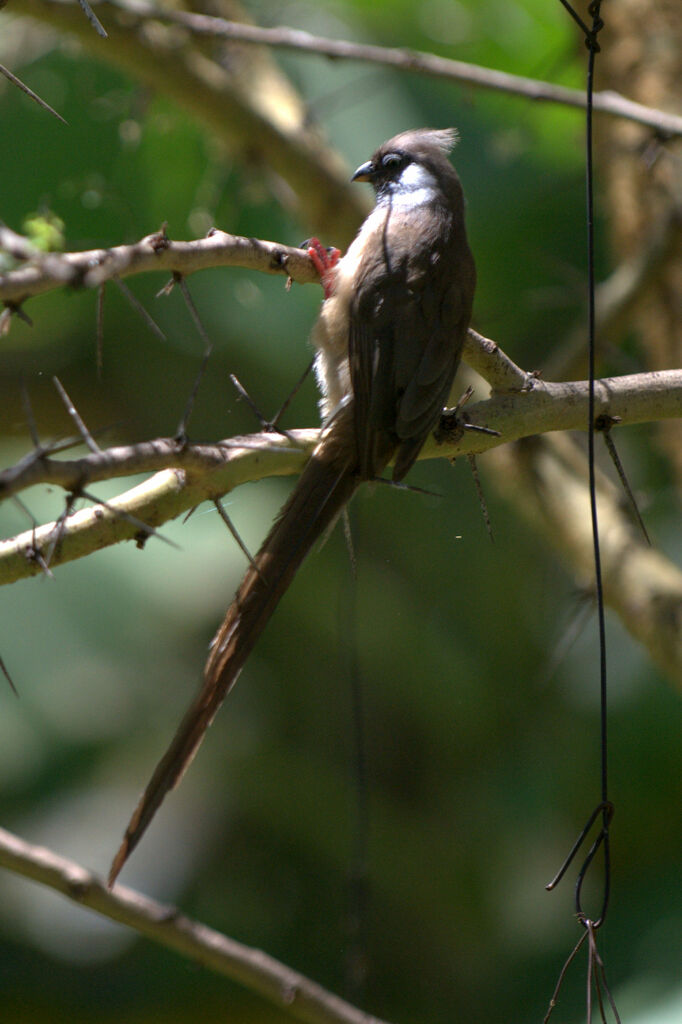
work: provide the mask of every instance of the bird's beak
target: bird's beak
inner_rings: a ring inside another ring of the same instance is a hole
[[[368,160],[357,168],[350,180],[353,182],[356,181],[371,181],[375,169],[371,160]]]

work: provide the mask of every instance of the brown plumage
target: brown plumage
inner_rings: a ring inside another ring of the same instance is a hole
[[[466,239],[463,196],[459,180],[446,155],[456,139],[454,131],[408,130],[385,143],[355,173],[352,179],[372,182],[377,203],[343,258],[329,274],[326,297],[311,337],[317,348],[316,371],[323,394],[321,408],[325,423],[320,442],[242,582],[211,647],[200,691],[185,715],[170,746],[155,771],[131,819],[109,874],[110,886],[151,821],[167,792],[179,782],[224,698],[236,680],[257,639],[311,547],[334,520],[362,481],[377,478],[394,458],[393,480],[403,479],[438,420],[452,385],[471,314],[476,272]]]

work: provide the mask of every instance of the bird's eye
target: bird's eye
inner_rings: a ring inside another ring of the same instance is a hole
[[[383,168],[388,171],[395,169],[403,163],[403,158],[402,154],[392,152],[385,155],[382,159],[381,163]]]

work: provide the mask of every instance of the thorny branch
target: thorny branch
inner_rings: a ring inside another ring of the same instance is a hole
[[[153,941],[242,984],[300,1020],[313,1024],[384,1024],[381,1020],[363,1012],[262,951],[244,945],[199,922],[187,917],[171,906],[161,904],[119,883],[110,891],[103,880],[80,865],[45,848],[30,844],[4,829],[0,829],[0,866],[55,890],[79,905],[132,928]]]
[[[185,444],[170,437],[110,448],[73,460],[53,459],[48,451],[31,452],[15,466],[0,472],[0,501],[36,484],[58,485],[67,490],[119,477],[171,468],[184,471],[192,481],[192,487],[205,486],[205,498],[222,488],[222,493],[242,483],[274,475],[296,474],[319,436],[316,429],[289,430],[286,437],[269,432],[228,439],[212,444]],[[439,440],[427,442],[422,458],[453,457],[463,454],[478,454],[509,441],[549,431],[579,429],[584,425],[587,385],[585,381],[558,383],[544,382],[526,375],[524,390],[496,390],[490,398],[466,407],[466,422],[474,426],[486,426],[500,434],[496,436],[458,431],[449,437],[446,413]],[[609,414],[622,425],[678,417],[682,401],[682,369],[602,379],[597,382],[597,414]],[[477,336],[471,332],[464,358],[483,372],[493,358],[487,353],[476,352]],[[292,440],[301,447],[292,447]]]
[[[0,585],[43,572],[48,561],[52,567],[130,538],[142,545],[158,526],[206,500],[212,501],[245,481],[300,472],[319,434],[316,430],[295,430],[283,436],[267,432],[211,445],[196,445],[165,439],[93,452],[76,459],[56,459],[50,451],[37,449],[0,476],[0,497],[19,494],[26,487],[41,483],[61,486],[68,494],[69,514],[0,543]],[[532,436],[548,431],[584,429],[588,397],[586,382],[546,383],[522,373],[491,341],[470,335],[465,358],[502,387],[487,398],[465,408],[468,424],[497,430],[499,435],[466,430],[459,421],[450,430],[446,413],[441,424],[441,445],[434,438],[421,452],[424,458],[491,451],[525,461],[499,475],[512,480],[547,513],[550,530],[566,529],[562,545],[573,568],[589,581],[588,547],[579,527],[585,522],[583,505],[587,494],[582,458],[576,454],[570,466],[563,465],[558,452],[542,461],[542,473],[552,481],[541,484],[537,456],[531,473],[527,459],[533,450],[505,443],[526,437],[526,444],[551,443],[554,450],[564,434],[543,439]],[[612,487],[600,481],[601,518],[610,525],[605,533],[604,562],[607,601],[674,682],[682,679],[682,575],[664,556],[648,547],[622,511]],[[625,424],[678,416],[682,407],[682,374],[682,370],[604,379],[596,384],[596,414],[607,412]],[[74,499],[89,484],[116,477],[157,470],[149,479],[106,503],[73,512]]]
[[[157,527],[206,500],[212,501],[248,480],[300,472],[317,438],[317,431],[291,431],[286,438],[268,432],[209,445],[182,444],[169,438],[95,452],[78,459],[54,458],[64,445],[36,449],[0,476],[0,497],[16,496],[28,486],[41,483],[60,486],[67,492],[69,505],[56,522],[37,527],[0,544],[0,584],[46,571],[47,562],[53,566],[130,538],[142,545]],[[214,231],[206,238],[181,243],[168,239],[163,229],[133,244],[85,252],[37,254],[14,233],[0,226],[0,243],[21,265],[0,276],[0,300],[7,302],[6,314],[21,312],[21,303],[57,286],[93,287],[100,293],[106,282],[157,269],[181,277],[208,266],[230,265],[286,275],[301,283],[316,280],[317,273],[304,250]],[[509,441],[551,431],[585,429],[588,385],[584,382],[553,383],[541,381],[519,368],[493,342],[471,331],[465,349],[464,358],[490,385],[491,396],[465,408],[471,425],[493,428],[500,437],[457,429],[424,447],[422,458],[482,453]],[[682,406],[682,370],[660,372],[598,381],[596,415],[606,414],[624,424],[679,417]],[[107,479],[147,472],[155,475],[107,503],[74,510],[83,488]],[[653,647],[656,628],[635,630],[659,662]],[[665,659],[678,673],[682,676],[682,652]],[[613,606],[627,619],[615,592],[611,596]],[[662,646],[676,651],[675,642],[671,635]]]
[[[76,460],[54,459],[54,450],[34,452],[0,476],[0,499],[33,483],[56,483],[75,495],[88,483],[136,472],[157,472],[155,477],[108,504],[70,515],[64,520],[58,548],[52,554],[52,565],[140,533],[114,509],[134,509],[153,526],[240,483],[272,473],[298,472],[315,440],[316,431],[294,431],[302,449],[292,449],[291,440],[263,434],[209,446],[180,445],[171,438],[97,452]],[[69,898],[114,919],[249,986],[305,1020],[346,1024],[381,1024],[369,1017],[259,951],[251,950],[122,886],[110,893],[96,877],[78,865],[0,831],[0,865],[52,887]],[[28,264],[0,277],[0,300],[17,309],[28,298],[58,286],[101,287],[105,281],[152,269],[188,274],[205,266],[240,265],[271,273],[284,273],[300,283],[316,279],[305,253],[278,245],[214,233],[207,240],[173,243],[160,232],[132,246],[47,257],[33,256]],[[432,443],[423,457],[483,451],[513,439],[552,430],[583,428],[586,393],[584,382],[545,385],[524,374],[491,343],[472,334],[466,358],[493,384],[493,396],[467,409],[467,418],[499,429],[501,438],[463,432],[439,449]],[[389,65],[413,72],[442,76],[539,100],[584,107],[582,92],[422,54],[322,39],[288,29],[262,29],[121,0],[115,5],[146,16],[179,22],[194,32]],[[656,651],[669,639],[656,634],[657,623],[641,617],[651,572],[670,585],[670,608],[682,609],[682,583],[662,557],[651,551],[646,564],[633,538],[622,532],[622,521],[614,499],[614,541],[606,567],[622,566],[607,597],[618,610],[619,594],[627,596],[641,623],[631,630]],[[628,423],[678,416],[682,407],[682,370],[599,382],[597,409]],[[586,517],[572,514],[578,495],[562,489],[568,478],[551,477],[557,458],[544,460],[544,452],[557,438],[527,442],[539,446],[531,459],[520,445],[517,469],[525,460],[529,492],[542,486],[546,501],[558,504],[551,515],[566,519],[566,548],[575,545],[579,562],[582,540],[572,528]],[[0,583],[36,571],[54,535],[55,524],[48,524],[0,546]],[[594,110],[635,120],[668,135],[682,135],[682,118],[636,104],[612,92],[594,95]],[[664,651],[682,675],[682,657],[677,629],[677,648]],[[3,567],[22,564],[21,574],[2,579]],[[576,492],[585,485],[571,478],[570,485]],[[80,551],[77,540],[87,541]]]
[[[187,241],[171,241],[162,229],[132,244],[68,253],[36,254],[23,265],[0,275],[0,302],[16,307],[32,297],[65,285],[75,288],[96,288],[107,281],[156,270],[186,275],[211,267],[236,266],[272,274],[282,274],[299,283],[309,283],[318,280],[317,272],[305,250],[267,241],[232,235],[213,229],[206,238]],[[0,225],[0,248],[17,236]]]

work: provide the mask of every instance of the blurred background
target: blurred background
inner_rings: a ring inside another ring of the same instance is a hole
[[[387,1020],[538,1022],[544,1014],[562,963],[581,932],[572,916],[572,873],[552,895],[544,891],[599,797],[598,659],[594,616],[558,664],[556,654],[582,606],[577,587],[551,550],[501,497],[482,457],[479,465],[496,540],[489,541],[467,463],[421,462],[409,478],[433,496],[366,487],[351,508],[358,577],[354,581],[340,530],[306,563],[270,624],[181,787],[169,797],[121,880],[269,953]],[[200,508],[189,521],[162,528],[178,549],[151,540],[142,552],[127,543],[0,592],[0,652],[20,693],[0,688],[0,808],[2,825],[104,874],[134,805],[198,683],[206,649],[244,570],[244,560],[213,508]],[[181,104],[108,61],[105,41],[89,47],[50,26],[50,4],[30,1],[35,20],[18,19],[19,3],[3,9],[0,59],[62,113],[66,128],[0,79],[3,146],[0,219],[19,232],[31,216],[62,224],[64,249],[133,242],[166,222],[172,239],[199,237],[211,228],[298,245],[312,227],[272,182],[278,170],[245,163]],[[453,157],[467,195],[469,236],[480,273],[474,324],[525,368],[541,370],[585,314],[583,118],[576,112],[381,68],[280,51],[269,57],[300,95],[311,123],[353,170],[380,142],[406,127],[457,125],[462,137]],[[609,614],[611,785],[614,803],[612,903],[599,943],[622,1019],[634,1024],[682,1021],[680,694]],[[0,349],[0,466],[10,466],[32,448],[19,386],[24,382],[44,441],[74,433],[50,379],[57,373],[99,444],[131,443],[175,432],[203,350],[179,291],[155,299],[167,276],[148,274],[127,282],[168,335],[163,344],[112,286],[106,292],[102,374],[96,368],[94,293],[58,291],[27,303],[33,327],[14,318]],[[250,993],[17,876],[0,876],[0,973],[4,1024],[285,1019]],[[414,48],[581,88],[587,51],[558,3],[446,0],[252,3],[248,13],[258,24],[285,24],[332,37]],[[267,416],[278,408],[311,358],[307,340],[321,291],[238,269],[218,269],[193,276],[188,284],[215,347],[189,428],[193,440],[212,440],[258,429],[227,377],[234,372]],[[672,472],[654,424],[623,430],[616,441],[656,546],[679,563],[682,546]],[[251,550],[257,548],[292,481],[266,480],[229,494],[226,507]],[[366,748],[369,827],[365,896],[358,896],[357,754],[353,713],[355,685],[360,689]],[[635,372],[649,368],[635,329],[602,350],[599,375]],[[555,1020],[584,1020],[585,957],[570,969]],[[54,519],[64,507],[61,492],[38,487],[22,496],[39,523]],[[598,278],[613,270],[608,214],[598,178]],[[310,379],[292,404],[286,426],[316,425],[316,394]],[[21,510],[8,502],[0,510],[3,537],[31,528]],[[123,491],[133,480],[95,488],[102,499]]]

